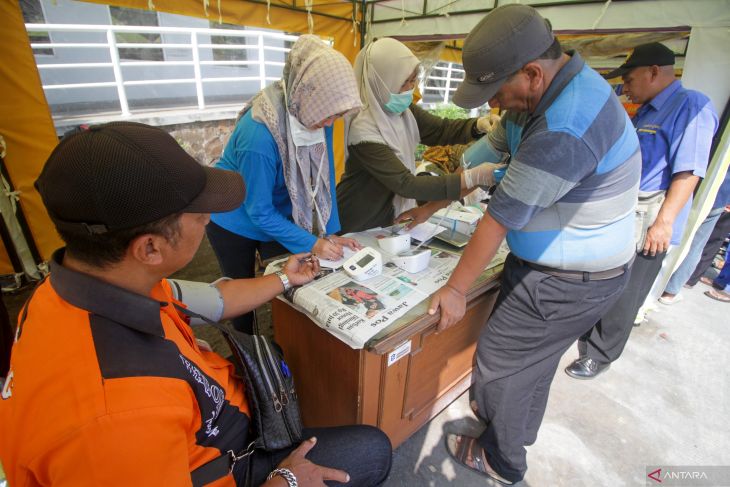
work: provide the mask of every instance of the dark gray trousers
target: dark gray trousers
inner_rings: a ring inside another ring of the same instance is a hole
[[[587,281],[561,278],[532,269],[510,254],[505,263],[500,292],[495,309],[481,333],[478,343],[475,383],[473,391],[481,414],[488,424],[478,442],[484,447],[491,466],[506,479],[514,482],[521,481],[527,469],[525,447],[535,442],[547,403],[550,385],[562,355],[575,340],[590,329],[619,296],[628,280],[628,272],[611,280]]]
[[[666,253],[662,253],[653,257],[637,254],[632,267],[629,281],[619,299],[610,307],[593,328],[581,337],[578,342],[578,348],[580,356],[587,356],[601,364],[607,364],[619,358],[630,336],[637,313],[651,290],[653,284],[660,270]]]

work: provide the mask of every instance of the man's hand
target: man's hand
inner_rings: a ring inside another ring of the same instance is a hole
[[[301,253],[290,256],[283,269],[291,284],[295,286],[299,286],[311,282],[317,275],[320,269],[319,260],[310,253]]]
[[[673,232],[672,226],[677,216],[685,205],[699,182],[700,178],[696,176],[690,171],[685,171],[674,174],[667,190],[665,199],[660,208],[656,218],[652,225],[648,228],[643,250],[643,255],[649,255],[653,256],[667,251],[671,242],[671,237]]]
[[[657,220],[648,228],[643,250],[643,255],[647,255],[654,256],[666,252],[670,244],[672,235],[672,225],[673,224]]]
[[[278,466],[278,468],[285,468],[291,471],[295,476],[297,480],[297,484],[302,487],[309,487],[313,486],[320,487],[327,485],[323,481],[330,480],[343,483],[349,482],[350,478],[348,474],[341,470],[316,465],[305,458],[306,454],[316,445],[316,439],[314,437],[304,441],[283,460]],[[277,476],[263,485],[265,486],[272,486],[276,485]]]
[[[441,314],[439,324],[437,329],[440,331],[444,330],[452,326],[464,317],[466,309],[466,299],[465,295],[447,284],[434,293],[428,311],[428,315],[435,315],[440,308]]]

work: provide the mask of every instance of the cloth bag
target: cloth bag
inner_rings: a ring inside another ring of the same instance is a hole
[[[643,251],[645,241],[648,229],[654,222],[665,199],[665,189],[651,192],[639,192],[638,202],[635,217],[635,233],[636,251],[639,252]]]

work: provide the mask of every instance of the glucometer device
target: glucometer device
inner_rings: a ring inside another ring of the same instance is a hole
[[[343,268],[346,273],[356,281],[364,281],[373,277],[380,275],[382,271],[382,258],[380,253],[376,250],[370,247],[365,247],[346,260],[343,264]]]
[[[422,249],[418,250],[404,252],[392,258],[392,263],[409,273],[417,273],[425,270],[428,266],[430,261],[431,253],[430,249]]]

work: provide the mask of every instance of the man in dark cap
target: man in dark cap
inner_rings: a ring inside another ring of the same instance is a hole
[[[659,42],[637,46],[620,67],[605,76],[609,79],[621,77],[623,81],[623,92],[632,102],[641,104],[632,121],[640,142],[642,157],[642,172],[636,221],[637,253],[630,280],[621,297],[589,332],[580,338],[578,345],[580,356],[564,370],[575,379],[591,379],[603,372],[620,356],[628,339],[640,309],[651,290],[668,251],[680,243],[692,202],[692,195],[700,179],[705,176],[713,137],[718,125],[717,116],[708,98],[700,92],[685,89],[675,77],[674,67],[675,59],[674,52]]]
[[[525,446],[535,443],[547,402],[549,389],[562,354],[603,315],[624,288],[634,253],[633,222],[641,166],[638,140],[629,119],[609,84],[575,53],[563,53],[547,21],[532,7],[513,4],[494,9],[471,31],[464,44],[463,59],[466,76],[455,95],[454,102],[469,109],[486,103],[506,111],[499,125],[487,135],[494,162],[509,154],[509,165],[461,259],[445,287],[434,295],[429,312],[441,311],[440,330],[455,324],[465,313],[465,294],[506,236],[511,252],[505,262],[497,304],[477,343],[473,406],[488,425],[479,439],[450,433],[446,439],[449,453],[460,463],[507,485],[522,480],[527,469]]]
[[[221,280],[210,285],[164,279],[190,262],[201,241],[211,212],[228,211],[242,204],[245,183],[237,173],[199,166],[164,130],[141,124],[121,122],[87,128],[64,138],[51,154],[36,184],[50,215],[66,246],[52,256],[50,276],[39,285],[21,313],[12,351],[10,369],[0,400],[0,460],[11,486],[69,485],[243,485],[248,475],[252,485],[283,486],[321,484],[324,479],[367,485],[379,484],[387,475],[391,456],[389,439],[376,428],[361,426],[305,430],[306,440],[300,446],[272,452],[254,451],[250,457],[242,455],[252,441],[245,386],[230,363],[195,338],[186,316],[177,310],[185,306],[215,321],[246,313],[292,286],[312,281],[319,264],[300,261],[302,254],[291,257],[281,273],[253,279]],[[367,458],[342,452],[369,451]],[[233,461],[238,454],[247,461]]]

